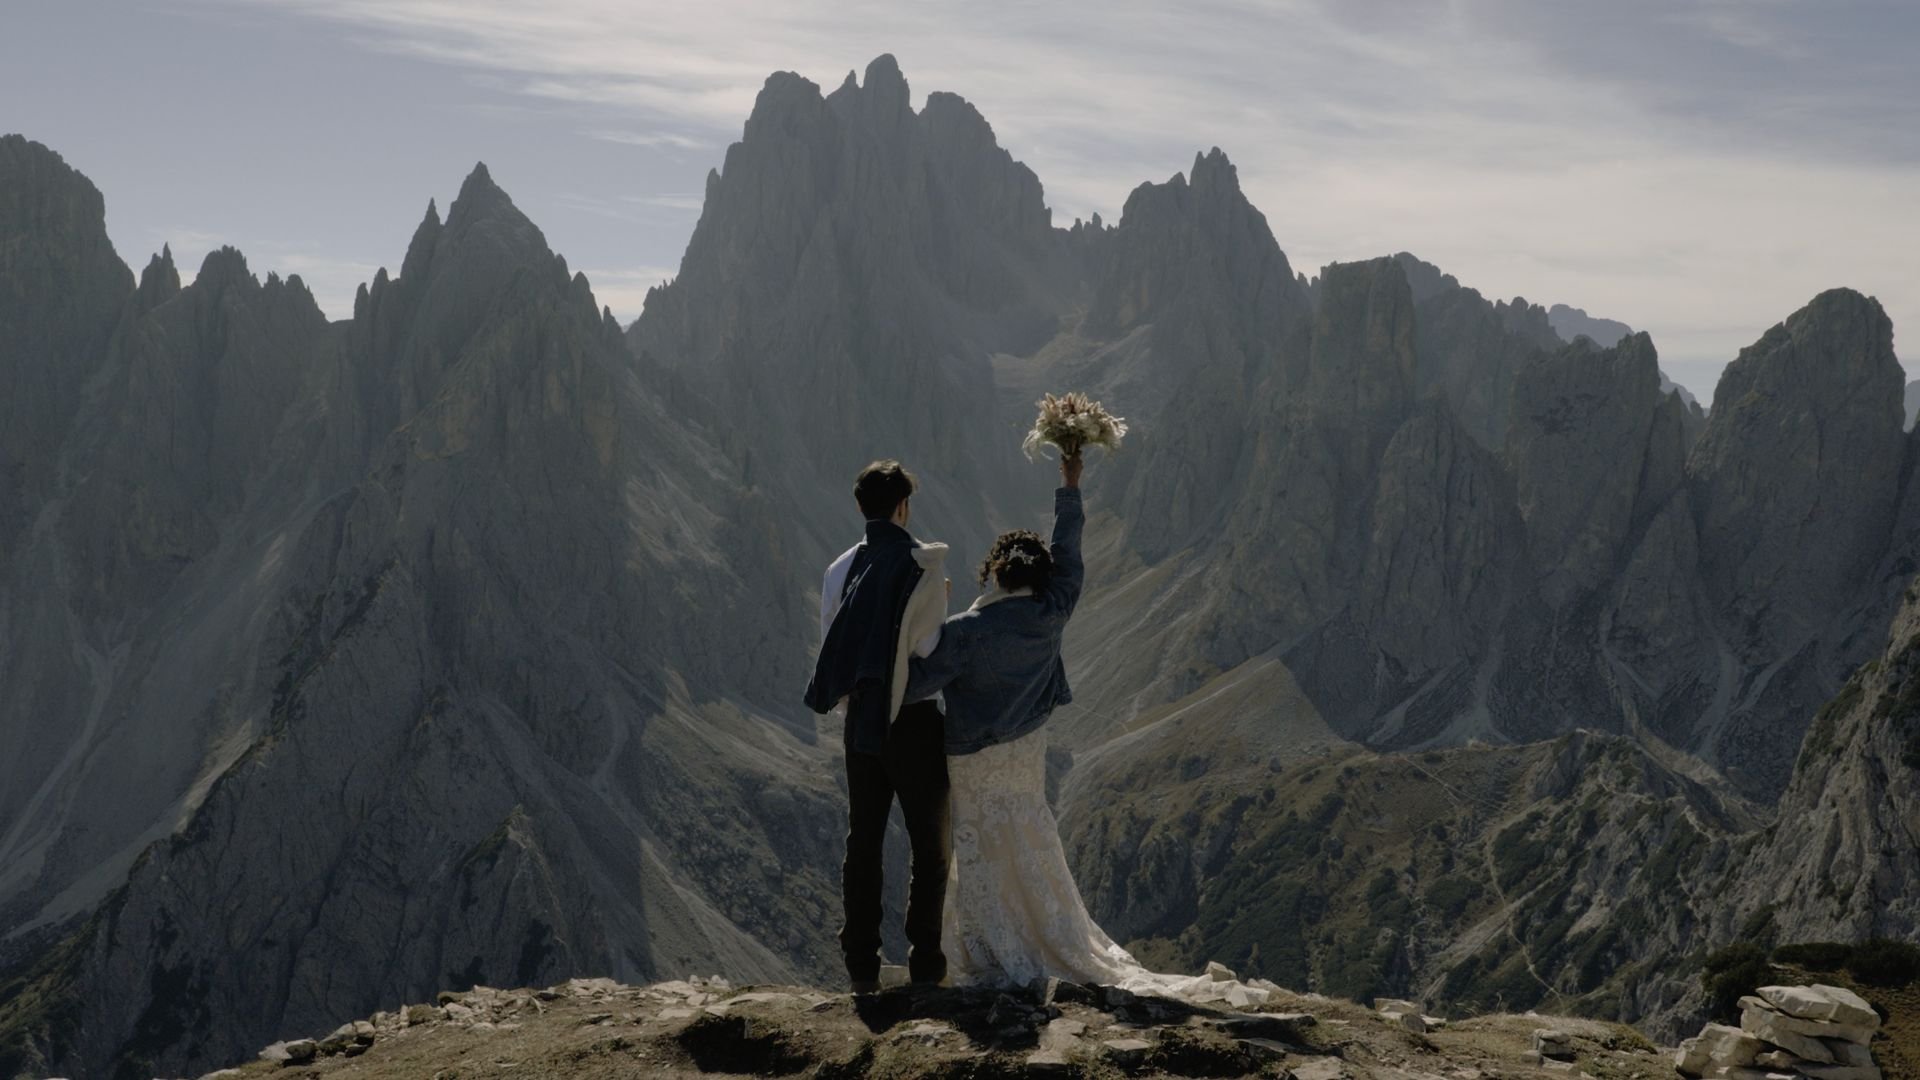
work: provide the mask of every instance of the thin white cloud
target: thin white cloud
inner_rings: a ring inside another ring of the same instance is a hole
[[[1756,12],[1768,7],[1779,8],[1785,6],[1780,0],[1708,0],[1698,6],[1678,8],[1668,16],[1674,21],[1698,27],[1727,43],[1741,48],[1761,51],[1780,59],[1799,59],[1808,55],[1804,43],[1755,18]]]
[[[644,147],[670,147],[682,149],[696,149],[708,145],[705,141],[681,134],[670,132],[642,132],[618,130],[595,130],[582,133],[589,137],[601,141]]]
[[[642,205],[680,211],[700,211],[704,202],[704,195],[697,193],[661,193],[623,197],[624,201]]]
[[[551,196],[553,205],[565,210],[635,224],[656,224],[664,222],[690,222],[703,205],[702,196],[674,193],[604,197],[575,192],[561,192]]]

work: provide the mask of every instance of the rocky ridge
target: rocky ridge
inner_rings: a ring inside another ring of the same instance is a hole
[[[326,324],[297,279],[257,281],[237,251],[217,251],[185,289],[162,257],[129,295],[101,369],[56,456],[63,479],[6,573],[0,620],[11,678],[0,690],[20,784],[9,784],[0,900],[15,955],[0,995],[0,1063],[88,1076],[146,1076],[212,1065],[285,1025],[313,1026],[367,1011],[386,987],[416,989],[597,970],[642,980],[689,963],[782,980],[824,975],[836,807],[822,739],[764,710],[802,681],[800,657],[756,643],[800,639],[809,620],[774,542],[771,510],[696,427],[674,416],[638,375],[619,329],[481,166],[441,218],[430,205],[396,278],[378,273],[348,321]]]
[[[1418,375],[1422,387],[1445,398],[1466,429],[1485,447],[1498,453],[1505,445],[1510,401],[1516,380],[1528,366],[1562,345],[1545,310],[1519,296],[1509,301],[1486,301],[1477,290],[1462,285],[1455,277],[1407,252],[1394,255],[1406,273],[1418,310]]]
[[[1861,666],[1836,697],[1821,708],[1806,736],[1775,825],[1743,841],[1729,892],[1715,919],[1713,937],[1733,941],[1738,927],[1758,930],[1737,936],[1769,943],[1807,941],[1915,940],[1920,937],[1920,751],[1920,588],[1909,586],[1885,648]]]
[[[1002,380],[1025,389],[1086,384],[1138,423],[1139,439],[1106,468],[1114,546],[1092,584],[1134,614],[1102,617],[1098,655],[1081,681],[1098,695],[1062,726],[1075,750],[1091,750],[1147,713],[1277,659],[1339,736],[1384,750],[1548,738],[1576,725],[1652,737],[1728,773],[1749,798],[1769,799],[1783,787],[1803,725],[1882,631],[1893,591],[1880,570],[1912,558],[1912,540],[1887,509],[1888,479],[1908,457],[1881,423],[1899,369],[1857,293],[1824,295],[1793,317],[1801,345],[1765,338],[1736,371],[1777,371],[1782,393],[1806,407],[1793,431],[1760,436],[1752,416],[1707,417],[1664,386],[1652,344],[1644,335],[1604,348],[1560,344],[1545,311],[1522,300],[1494,304],[1413,256],[1328,268],[1311,283],[1292,276],[1263,216],[1246,204],[1225,156],[1208,153],[1187,177],[1139,188],[1104,246],[1109,261],[1084,316],[1023,366],[996,362]],[[1832,445],[1827,459],[1862,463],[1814,518],[1864,541],[1836,565],[1749,563],[1718,520],[1729,468],[1764,472],[1768,455],[1818,430],[1858,432],[1859,445]],[[1799,382],[1791,367],[1836,365],[1828,393]],[[1714,585],[1727,564],[1751,611]],[[1841,615],[1817,627],[1794,613],[1799,604]],[[1775,585],[1798,599],[1775,609],[1759,598]],[[1598,516],[1578,537],[1554,522],[1582,522]]]
[[[1686,404],[1659,391],[1657,358],[1644,336],[1602,351],[1580,344],[1533,356],[1515,375],[1500,452],[1487,459],[1485,435],[1450,442],[1418,431],[1474,430],[1452,404],[1414,414],[1404,390],[1355,406],[1308,383],[1248,410],[1212,408],[1204,425],[1144,401],[1142,449],[1120,472],[1129,489],[1115,516],[1147,535],[1128,538],[1138,567],[1101,581],[1168,613],[1192,611],[1171,641],[1160,617],[1103,646],[1116,659],[1094,707],[1112,717],[1171,699],[1276,649],[1321,715],[1344,737],[1385,749],[1458,744],[1474,737],[1518,741],[1554,736],[1572,716],[1588,727],[1652,734],[1727,771],[1751,797],[1765,798],[1783,785],[1807,717],[1836,689],[1891,610],[1877,560],[1911,558],[1889,507],[1907,452],[1892,421],[1898,367],[1870,317],[1823,296],[1789,321],[1810,337],[1801,352],[1774,335],[1748,351],[1747,371],[1793,368],[1796,355],[1847,368],[1828,393],[1795,389],[1796,430],[1761,436],[1728,383],[1726,409],[1701,435]],[[1846,533],[1839,560],[1743,555],[1765,527],[1719,524],[1747,496],[1731,494],[1728,477],[1796,467],[1768,458],[1818,430],[1843,432],[1824,460],[1861,464],[1811,519]],[[1326,327],[1365,325],[1357,310],[1325,315],[1340,299],[1341,275],[1329,273],[1314,292]],[[1419,370],[1426,325],[1415,302],[1402,332],[1414,341],[1408,370]],[[1372,568],[1407,567],[1406,583],[1384,608],[1375,590],[1393,587]],[[1401,424],[1421,447],[1404,456],[1377,456]],[[1204,526],[1181,505],[1247,508]],[[1342,452],[1328,426],[1376,431]],[[1144,495],[1162,486],[1183,492],[1170,514]],[[1645,379],[1598,385],[1601,372],[1644,369]],[[1190,551],[1177,571],[1160,572],[1158,551]],[[1112,405],[1134,415],[1130,384],[1115,383]],[[1369,372],[1367,386],[1404,386],[1408,377]],[[1581,539],[1552,522],[1584,522],[1600,514]],[[1244,398],[1263,392],[1231,379],[1228,392]],[[1239,458],[1212,453],[1211,445],[1250,448]],[[1557,445],[1566,450],[1548,466],[1537,455]],[[1736,602],[1717,582],[1738,580]],[[1816,626],[1812,611],[1843,613]],[[1846,377],[1871,381],[1853,395]],[[1720,459],[1734,445],[1740,466]],[[1853,293],[1846,304],[1878,306]],[[1445,627],[1422,641],[1419,627]]]
[[[1663,1055],[1628,1027],[1530,1014],[1440,1020],[1378,1001],[1375,1008],[1272,988],[1270,1001],[1248,1007],[1131,995],[1123,990],[1047,981],[1022,990],[920,990],[899,986],[865,998],[788,986],[735,986],[720,978],[695,978],[635,987],[603,979],[578,979],[543,989],[506,991],[482,987],[376,1013],[320,1036],[275,1042],[251,1063],[210,1073],[207,1078],[290,1075],[358,1077],[464,1076],[475,1070],[513,1069],[516,1075],[545,1077],[758,1075],[832,1077],[1290,1077],[1300,1080],[1367,1078],[1471,1080],[1531,1076],[1654,1077],[1669,1073]],[[1532,1052],[1547,1035],[1550,1055]]]
[[[1609,347],[1635,332],[1633,328],[1620,321],[1590,316],[1585,310],[1555,303],[1547,312],[1550,325],[1559,338],[1570,344],[1580,337],[1586,337],[1602,348]],[[1697,407],[1697,400],[1690,390],[1675,383],[1662,371],[1660,387],[1662,393],[1677,392],[1684,403],[1690,407]]]
[[[1610,347],[1634,332],[1632,327],[1622,322],[1590,315],[1583,309],[1555,303],[1547,312],[1549,323],[1560,338],[1570,343],[1584,335],[1600,347]]]

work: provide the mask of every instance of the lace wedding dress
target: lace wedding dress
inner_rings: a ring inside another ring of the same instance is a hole
[[[1087,911],[1069,870],[1055,818],[1045,798],[1046,738],[1044,728],[1010,742],[948,759],[954,854],[941,944],[955,985],[1021,986],[1043,975],[1083,984],[1118,986],[1129,991],[1250,1004],[1266,999],[1266,991],[1235,982],[1223,973],[1182,976],[1151,972],[1099,928]]]

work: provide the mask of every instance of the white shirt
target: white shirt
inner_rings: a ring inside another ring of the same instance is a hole
[[[860,545],[856,544],[836,559],[827,568],[822,585],[820,603],[821,609],[820,622],[823,641],[841,605],[842,595],[853,559]],[[930,633],[915,644],[912,650],[913,654],[923,658],[929,656],[939,644],[942,629],[937,625]]]

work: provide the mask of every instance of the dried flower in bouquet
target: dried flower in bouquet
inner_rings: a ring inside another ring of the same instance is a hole
[[[1024,451],[1030,460],[1045,446],[1053,446],[1066,456],[1077,454],[1087,446],[1099,446],[1111,451],[1118,449],[1128,429],[1123,418],[1110,414],[1101,403],[1090,400],[1085,393],[1071,392],[1057,396],[1048,393],[1038,404],[1039,412],[1033,427],[1023,442]]]

